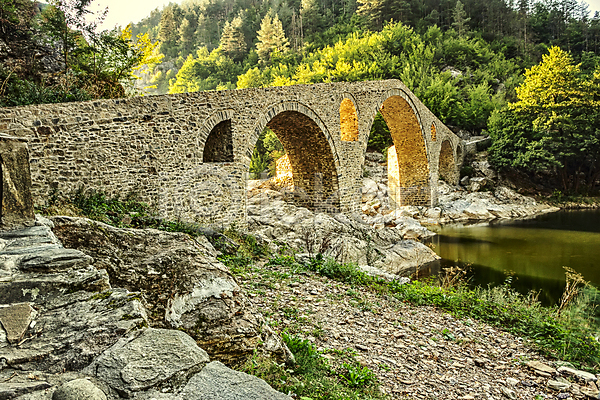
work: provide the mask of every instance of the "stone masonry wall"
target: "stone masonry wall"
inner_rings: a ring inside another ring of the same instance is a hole
[[[309,207],[318,208],[324,205],[346,213],[359,212],[362,171],[369,132],[376,112],[384,106],[384,115],[396,120],[394,138],[399,159],[406,158],[404,171],[412,159],[419,159],[417,180],[399,180],[401,186],[426,188],[425,202],[435,205],[441,142],[448,140],[455,154],[461,154],[460,139],[438,120],[399,80],[341,83],[193,93],[10,108],[0,109],[0,132],[27,139],[30,152],[33,199],[37,205],[44,204],[52,194],[69,194],[80,189],[101,191],[111,195],[122,195],[134,192],[157,207],[162,217],[194,221],[213,226],[225,226],[235,222],[242,226],[246,219],[246,185],[252,151],[261,132],[267,125],[275,131],[289,155],[295,186],[307,195],[298,201]],[[350,120],[353,134],[342,139],[342,125]],[[436,141],[431,140],[431,125],[436,123]],[[407,134],[401,126],[408,123],[411,128]],[[339,113],[350,109],[350,118]],[[399,115],[393,108],[402,108]]]

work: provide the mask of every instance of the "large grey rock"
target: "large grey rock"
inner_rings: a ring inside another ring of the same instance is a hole
[[[306,208],[296,206],[277,199],[272,199],[261,193],[249,199],[248,214],[249,229],[256,235],[267,242],[283,241],[296,251],[309,253],[313,255],[319,253],[333,257],[343,262],[353,262],[359,265],[366,265],[378,268],[393,274],[402,275],[411,273],[417,268],[440,259],[433,251],[421,243],[404,240],[404,235],[414,234],[414,225],[403,230],[392,228],[375,229],[356,218],[351,218],[343,214],[314,213]],[[421,227],[423,235],[428,230]]]
[[[228,368],[219,362],[211,362],[199,373],[193,376],[185,387],[180,396],[182,400],[290,400],[291,398],[273,389],[263,380],[245,373],[233,370]]]
[[[418,240],[427,238],[431,237],[436,234],[423,226],[415,219],[410,217],[403,216],[401,217],[397,217],[394,221],[395,225],[395,229],[399,231],[403,239],[407,239]]]
[[[82,379],[76,379],[65,383],[58,387],[52,396],[52,400],[107,400],[106,394],[93,383],[90,380],[81,378]]]
[[[493,192],[478,192],[468,193],[462,189],[449,186],[445,182],[439,181],[439,202],[441,210],[441,214],[437,222],[444,223],[467,221],[486,221],[498,219],[511,219],[532,217],[539,214],[558,211],[558,208],[538,203],[534,199],[521,195],[506,187],[502,186],[497,187]]]
[[[38,225],[26,229],[4,232],[0,232],[0,279],[23,271],[44,272],[56,272],[88,267],[93,260],[88,256],[79,251],[64,248],[47,225]]]
[[[75,248],[93,257],[95,267],[107,269],[112,286],[123,287],[131,291],[142,291],[151,313],[149,322],[153,327],[183,329],[195,338],[200,346],[212,357],[232,365],[244,363],[257,350],[266,352],[279,361],[290,361],[292,356],[279,337],[268,327],[259,311],[254,308],[241,291],[230,272],[216,257],[216,251],[204,236],[195,239],[186,234],[166,232],[152,229],[123,229],[82,218],[53,217],[54,231],[67,248]]]
[[[34,302],[37,304],[45,304],[50,299],[66,293],[70,293],[79,290],[83,290],[89,292],[101,292],[110,288],[109,279],[106,270],[98,270],[91,266],[84,269],[79,269],[63,272],[41,274],[37,273],[15,274],[4,279],[0,278],[0,304],[7,304],[25,302]]]
[[[140,301],[140,293],[131,293],[123,289],[115,289],[98,293],[78,291],[61,295],[47,300],[43,307],[39,307],[37,314],[22,337],[26,340],[18,346],[3,347],[0,356],[9,368],[24,370],[30,369],[54,373],[80,370],[89,365],[91,361],[115,343],[126,333],[147,324],[146,312]]]
[[[142,391],[159,385],[168,381],[170,385],[175,386],[184,382],[193,374],[200,371],[209,361],[207,353],[196,345],[195,341],[188,335],[180,331],[148,328],[123,338],[97,358],[86,370],[118,392],[121,396],[130,397],[132,392]]]

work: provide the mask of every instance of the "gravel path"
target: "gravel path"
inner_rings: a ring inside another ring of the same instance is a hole
[[[597,392],[596,384],[564,373],[557,373],[553,362],[544,359],[526,347],[522,339],[482,323],[468,319],[461,320],[433,307],[417,307],[405,304],[390,296],[374,293],[306,272],[292,273],[283,266],[258,268],[238,278],[248,291],[252,302],[260,309],[275,330],[293,332],[309,339],[320,350],[334,349],[355,351],[357,360],[371,369],[378,377],[382,390],[394,399],[573,399],[587,398],[581,391]],[[325,353],[326,357],[335,360],[332,355]],[[560,387],[562,382],[562,391],[550,387]],[[540,361],[536,368],[533,361]]]

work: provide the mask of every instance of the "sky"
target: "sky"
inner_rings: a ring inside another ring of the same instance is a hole
[[[158,7],[161,8],[170,2],[167,0],[97,0],[91,3],[99,9],[110,8],[106,19],[100,29],[111,29],[118,25],[125,26],[130,22],[138,22],[145,17],[149,15],[151,11]],[[600,10],[600,0],[586,0],[592,13]]]

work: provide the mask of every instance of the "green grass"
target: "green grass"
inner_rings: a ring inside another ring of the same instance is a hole
[[[125,196],[117,196],[111,197],[101,192],[80,190],[70,196],[60,198],[55,194],[51,195],[48,204],[40,210],[43,214],[66,215],[73,215],[82,216],[114,226],[124,228],[152,228],[170,232],[181,232],[196,236],[202,235],[203,231],[201,225],[179,221],[171,221],[158,218],[154,208],[139,199],[137,195],[131,193]]]
[[[301,400],[376,400],[390,399],[380,392],[377,380],[373,372],[368,368],[363,366],[354,359],[354,355],[350,352],[329,352],[334,358],[333,363],[324,357],[308,340],[282,333],[283,340],[294,355],[296,363],[292,368],[276,364],[267,359],[254,358],[247,363],[244,370],[267,381],[272,387],[284,393],[293,393]]]
[[[600,370],[600,344],[596,338],[600,329],[600,325],[595,304],[600,302],[600,292],[591,286],[587,286],[583,292],[559,315],[556,307],[543,307],[534,295],[522,296],[507,284],[492,288],[469,288],[464,282],[452,287],[443,287],[432,281],[414,281],[405,285],[395,281],[389,282],[379,278],[370,276],[353,264],[339,264],[335,260],[316,257],[306,264],[297,264],[292,256],[276,256],[269,261],[267,265],[282,265],[293,268],[309,270],[335,280],[393,296],[404,302],[419,306],[433,306],[447,311],[460,318],[473,318],[501,328],[518,336],[529,339],[529,344],[543,355],[570,362],[577,367],[594,371]]]

